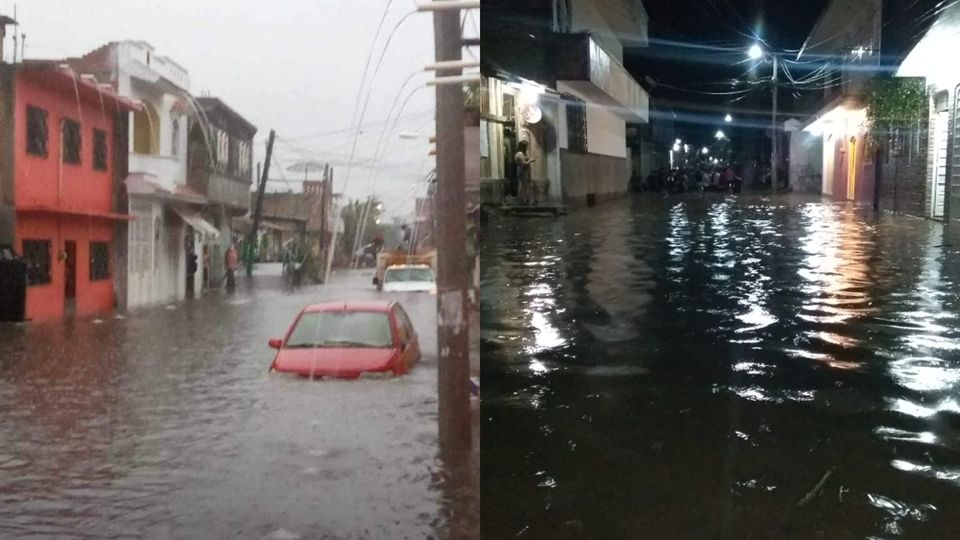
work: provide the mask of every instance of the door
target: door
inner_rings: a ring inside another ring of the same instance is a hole
[[[857,153],[856,136],[851,136],[848,143],[848,164],[846,194],[848,200],[854,200],[856,191]]]
[[[947,145],[948,137],[949,111],[941,111],[936,114],[935,123],[934,169],[933,193],[931,199],[931,213],[933,218],[943,219],[944,215],[944,204],[946,193]]]
[[[76,302],[76,242],[71,240],[67,240],[64,245],[65,259],[64,258],[65,270],[65,282],[64,286],[65,312],[66,315],[71,315],[75,312]]]

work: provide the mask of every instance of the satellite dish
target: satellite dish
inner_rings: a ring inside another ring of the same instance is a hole
[[[535,124],[539,122],[542,118],[542,110],[536,105],[531,104],[523,107],[522,113],[525,123],[530,124]]]

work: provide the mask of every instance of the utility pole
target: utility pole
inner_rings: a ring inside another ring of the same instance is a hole
[[[252,228],[248,237],[249,253],[246,263],[246,274],[248,277],[252,276],[253,265],[256,251],[257,232],[259,228],[264,194],[267,180],[269,172],[273,146],[275,135],[275,131],[271,129],[267,143],[265,160],[262,173],[260,176],[254,212]]]
[[[777,127],[778,84],[777,86],[778,70],[778,55],[774,53],[772,56],[773,61],[772,84],[772,111],[771,134],[772,153],[771,154],[771,169],[772,189],[780,189],[778,170],[779,158],[778,144]]]
[[[436,89],[437,230],[437,247],[438,377],[439,439],[442,451],[464,452],[469,450],[471,443],[471,428],[469,398],[469,341],[467,304],[466,299],[469,282],[466,247],[466,209],[464,155],[464,103],[462,83],[437,84]],[[460,7],[450,0],[435,0],[431,5],[437,7],[433,10],[436,56],[436,62],[452,62],[436,72],[438,77],[459,77],[463,70],[455,63],[461,60],[462,37],[460,31]]]

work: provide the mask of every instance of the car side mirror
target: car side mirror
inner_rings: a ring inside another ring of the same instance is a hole
[[[283,340],[278,338],[273,338],[268,340],[269,347],[280,350],[283,344]]]

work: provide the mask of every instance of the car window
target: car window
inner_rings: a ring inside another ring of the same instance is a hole
[[[397,322],[398,332],[400,337],[401,343],[405,344],[410,341],[410,335],[409,328],[405,321],[405,316],[403,313],[401,308],[397,307],[394,310],[394,315]]]
[[[426,281],[430,282],[434,281],[434,276],[432,270],[428,268],[395,268],[386,270],[384,278],[384,283],[410,281]]]
[[[387,313],[369,312],[311,312],[301,316],[286,342],[285,348],[328,347],[389,347],[393,345],[393,339]]]
[[[412,337],[415,332],[414,331],[413,326],[408,316],[403,308],[399,306],[397,306],[396,310],[398,322],[400,323],[400,326],[404,328],[408,335]]]

